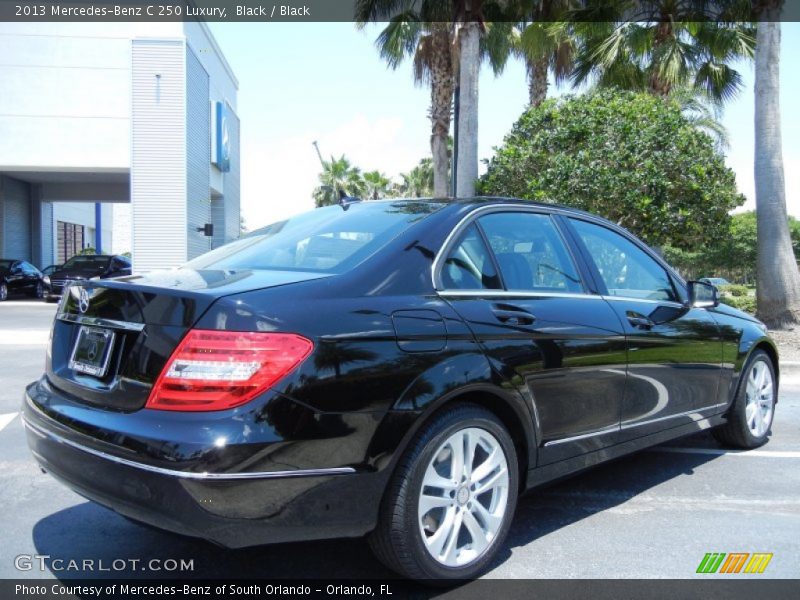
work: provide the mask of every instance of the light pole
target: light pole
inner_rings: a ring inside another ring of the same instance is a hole
[[[324,161],[321,154],[318,145],[318,143],[315,139],[312,143],[315,149],[321,164],[324,169]]]

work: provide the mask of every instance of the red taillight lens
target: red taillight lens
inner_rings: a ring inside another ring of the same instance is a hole
[[[296,334],[253,332],[236,332],[205,330],[190,330],[173,353],[156,382],[145,408],[186,411],[210,411],[226,409],[244,404],[283,378],[312,352],[313,342]]]

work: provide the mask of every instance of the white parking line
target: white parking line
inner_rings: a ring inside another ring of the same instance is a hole
[[[0,431],[13,421],[13,419],[19,414],[15,412],[16,413],[4,414],[0,414]]]
[[[764,457],[771,458],[800,458],[800,451],[781,451],[759,450],[730,450],[707,448],[677,447],[664,447],[660,446],[648,449],[648,451],[655,452],[714,455],[721,456]]]
[[[48,341],[50,331],[47,329],[27,329],[11,330],[7,329],[5,330],[0,330],[0,346],[46,345]]]

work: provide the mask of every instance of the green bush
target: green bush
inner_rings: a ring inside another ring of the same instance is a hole
[[[747,286],[734,284],[719,287],[721,293],[728,294],[734,297],[747,297],[749,290]]]
[[[717,243],[729,234],[729,211],[745,202],[737,190],[734,172],[725,165],[724,158],[708,135],[700,131],[683,115],[677,102],[630,92],[601,91],[549,100],[523,113],[488,164],[488,170],[479,183],[481,193],[569,205],[601,215],[627,228],[653,246],[666,246],[696,250],[706,244]]]
[[[756,312],[756,298],[749,296],[724,296],[720,298],[721,302],[738,309],[753,314]]]

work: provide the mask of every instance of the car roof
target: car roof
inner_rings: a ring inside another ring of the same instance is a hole
[[[597,219],[605,219],[595,214],[573,207],[553,202],[528,200],[511,197],[495,196],[474,196],[472,197],[455,197],[437,198],[433,197],[409,198],[385,198],[377,200],[365,200],[369,202],[431,203],[436,204],[488,206],[495,204],[512,204],[527,207],[536,207],[548,210],[557,210],[591,217]]]

